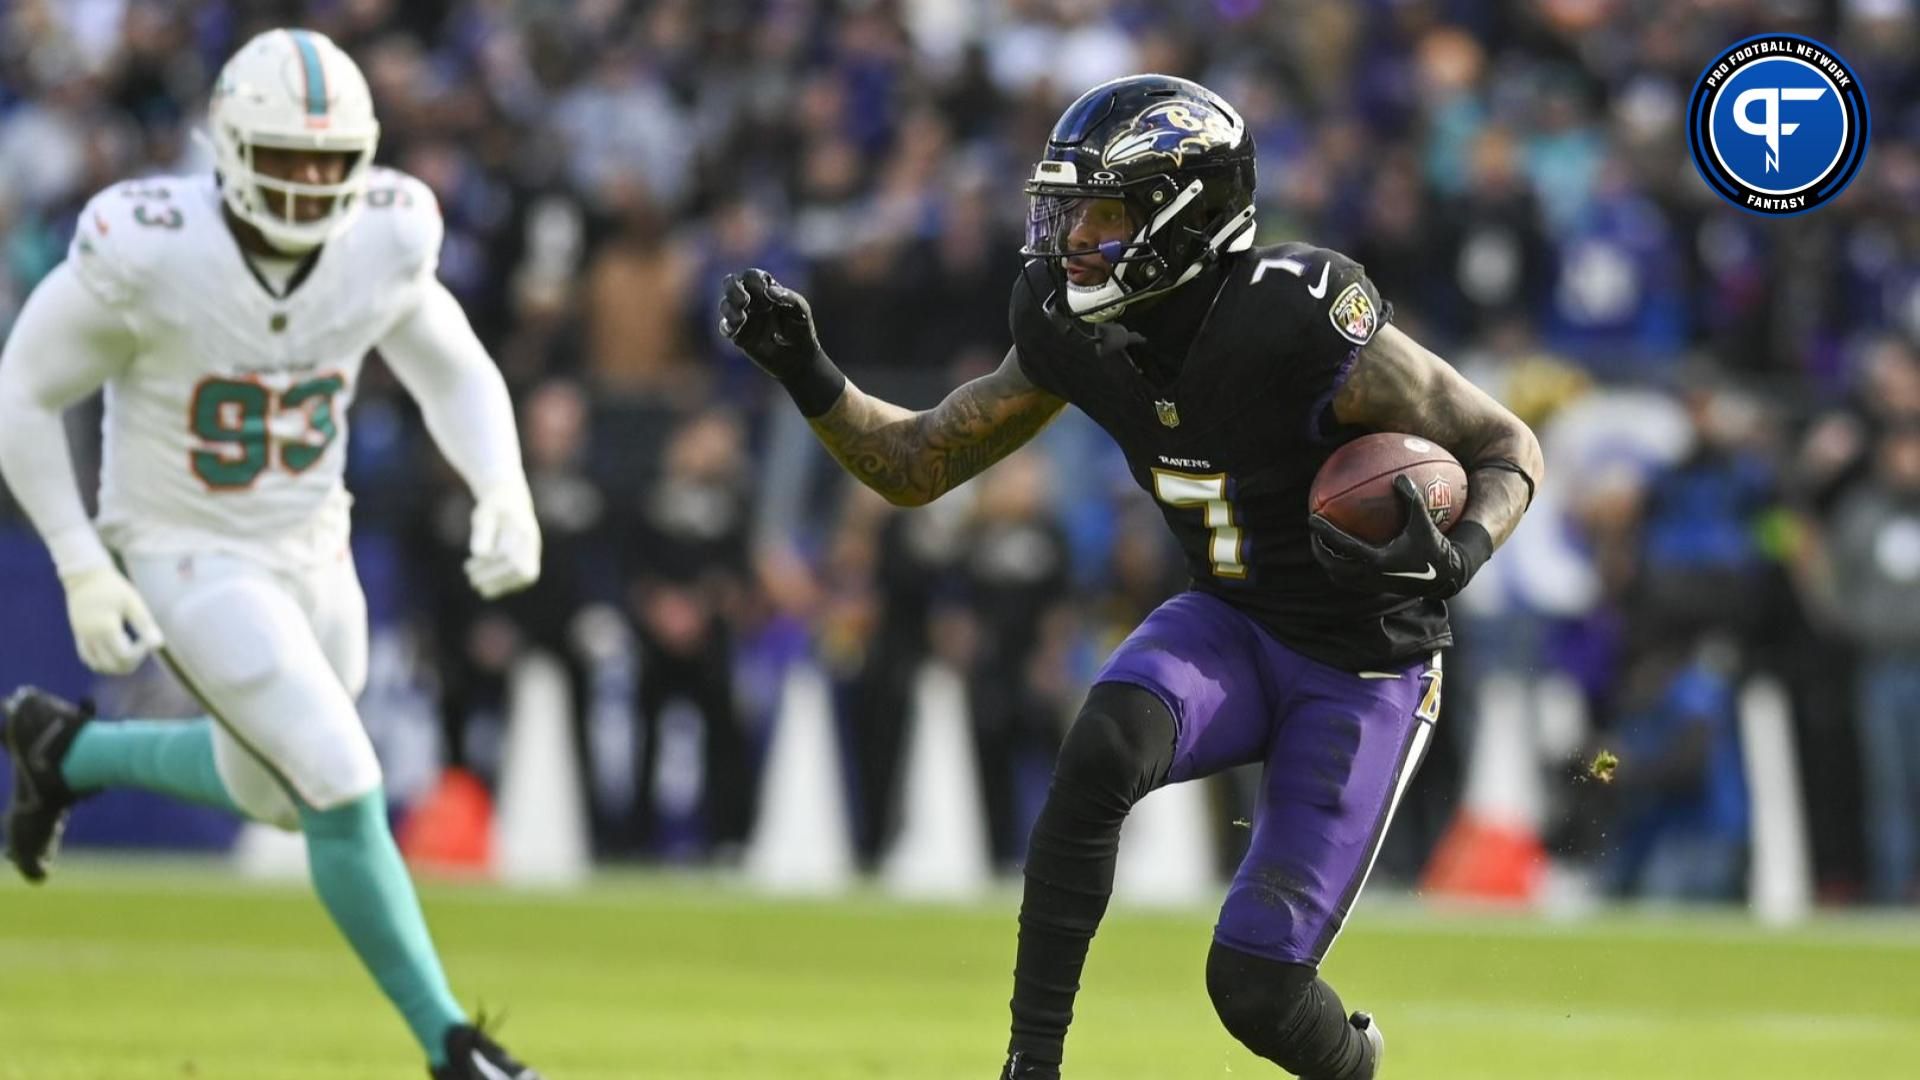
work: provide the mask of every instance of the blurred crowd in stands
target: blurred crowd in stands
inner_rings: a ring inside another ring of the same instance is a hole
[[[1553,751],[1573,761],[1606,744],[1624,760],[1614,785],[1555,788],[1549,840],[1622,894],[1738,896],[1749,816],[1738,741],[1738,688],[1761,672],[1789,692],[1819,889],[1827,900],[1914,901],[1920,825],[1920,16],[1908,0],[654,0],[0,1],[0,328],[64,249],[87,195],[126,174],[210,167],[194,138],[212,71],[252,31],[290,22],[330,33],[367,71],[384,126],[379,155],[436,190],[448,225],[440,266],[513,386],[549,556],[539,587],[496,607],[473,600],[457,574],[467,506],[397,386],[374,364],[359,390],[349,465],[360,535],[394,552],[382,599],[435,678],[448,758],[492,769],[476,720],[498,715],[512,658],[536,646],[566,659],[581,702],[637,701],[627,787],[595,809],[596,841],[606,854],[724,854],[745,836],[775,670],[794,655],[816,658],[838,688],[861,853],[885,844],[912,675],[930,657],[967,673],[995,855],[1014,863],[1062,726],[1099,657],[1184,578],[1161,526],[1100,432],[1071,415],[1027,452],[927,510],[902,515],[843,479],[769,384],[715,332],[713,286],[724,271],[759,264],[811,296],[829,352],[867,389],[919,407],[1002,357],[1030,164],[1064,103],[1098,80],[1149,69],[1196,77],[1238,104],[1258,142],[1260,235],[1336,246],[1364,263],[1404,327],[1508,403],[1542,433],[1553,478],[1509,549],[1457,605],[1462,646],[1450,667],[1448,724],[1382,872],[1410,878],[1459,797],[1477,682],[1496,672],[1571,680],[1589,707],[1594,730]],[[1873,109],[1872,150],[1850,191],[1814,215],[1761,219],[1722,203],[1694,175],[1681,124],[1687,93],[1708,57],[1758,31],[1801,31],[1826,41],[1857,69]],[[655,820],[676,774],[654,765],[676,746],[705,771],[686,830]]]

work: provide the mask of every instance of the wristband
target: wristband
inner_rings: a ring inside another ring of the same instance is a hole
[[[1492,556],[1494,545],[1490,534],[1480,523],[1473,521],[1464,521],[1456,525],[1448,535],[1448,539],[1460,556],[1462,572],[1457,585],[1462,589]]]
[[[848,380],[823,351],[816,348],[809,363],[801,371],[779,380],[805,418],[814,419],[824,415],[836,404],[844,391]]]

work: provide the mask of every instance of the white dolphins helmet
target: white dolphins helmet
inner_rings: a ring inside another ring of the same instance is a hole
[[[245,45],[221,68],[208,109],[211,139],[225,203],[234,215],[258,229],[273,247],[289,253],[309,252],[345,230],[359,211],[379,133],[368,85],[357,65],[325,35],[304,29],[278,29],[261,33]],[[263,175],[253,167],[255,147],[354,154],[343,180],[332,184],[302,183]],[[315,220],[303,222],[294,218],[295,196],[331,198],[329,211]],[[275,212],[265,194],[279,192],[281,209]]]

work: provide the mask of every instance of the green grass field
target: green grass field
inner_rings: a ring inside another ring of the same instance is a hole
[[[619,879],[575,895],[538,896],[471,887],[429,887],[426,902],[459,994],[506,1013],[505,1040],[554,1080],[991,1080],[1004,1044],[1015,898],[967,909],[906,906],[875,899],[812,903],[770,901],[693,879]],[[1823,921],[1788,933],[1761,930],[1731,916],[1616,916],[1568,927],[1490,916],[1439,916],[1387,902],[1364,907],[1327,967],[1350,1004],[1377,1012],[1390,1039],[1391,1080],[1599,1078],[1916,1078],[1920,1067],[1920,924],[1910,920]],[[68,866],[48,889],[0,886],[0,1077],[24,1080],[266,1080],[422,1077],[406,1036],[303,890],[228,882],[217,868]],[[1201,983],[1209,913],[1114,915],[1096,943],[1068,1056],[1074,1080],[1162,1080],[1283,1075],[1237,1048],[1214,1020]]]

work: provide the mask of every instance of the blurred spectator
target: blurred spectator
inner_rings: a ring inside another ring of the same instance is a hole
[[[1092,624],[1092,651],[1103,656],[1117,647],[1161,603],[1184,587],[1187,571],[1184,558],[1167,534],[1160,513],[1144,502],[1130,507],[1115,527],[1108,567],[1099,577],[1098,593],[1088,605]]]
[[[1525,319],[1542,304],[1551,262],[1536,203],[1519,170],[1517,148],[1509,131],[1489,127],[1474,137],[1464,163],[1466,178],[1463,189],[1434,215],[1445,274],[1432,274],[1423,292],[1407,297],[1403,305],[1423,296],[1435,302],[1418,310],[1454,335],[1489,331],[1499,322]]]
[[[659,393],[697,373],[686,371],[678,336],[683,325],[676,316],[686,303],[691,282],[686,258],[672,246],[661,208],[635,176],[609,185],[607,208],[613,216],[612,233],[587,269],[585,287],[588,309],[587,345],[596,382],[604,389],[626,393]]]
[[[858,810],[855,830],[856,850],[864,866],[875,866],[892,837],[898,819],[900,800],[897,782],[915,682],[934,649],[934,625],[941,614],[956,607],[954,569],[963,552],[969,488],[963,488],[926,508],[907,514],[888,511],[878,497],[860,489],[847,500],[849,526],[873,537],[865,546],[871,560],[862,568],[839,563],[842,574],[858,573],[869,579],[874,608],[864,652],[840,696],[851,736]],[[966,642],[949,640],[948,645],[963,649]]]
[[[1873,475],[1848,496],[1836,513],[1830,546],[1838,612],[1863,653],[1857,691],[1870,860],[1869,893],[1881,903],[1913,900],[1920,859],[1920,423],[1909,423],[1886,431],[1875,446]]]
[[[755,794],[747,744],[733,696],[733,651],[737,621],[748,572],[747,531],[751,501],[741,425],[730,413],[709,410],[686,416],[668,440],[659,474],[636,486],[631,514],[620,533],[628,608],[637,626],[640,645],[639,712],[635,799],[626,833],[628,851],[643,851],[654,841],[655,787],[660,778],[663,717],[673,708],[691,708],[699,718],[702,769],[699,785],[705,839],[723,853],[738,850],[752,821]]]
[[[1557,347],[1584,355],[1605,374],[1657,377],[1670,367],[1687,341],[1684,269],[1676,235],[1663,210],[1631,185],[1624,162],[1616,159],[1595,168],[1590,190],[1578,216],[1560,223],[1556,240],[1558,276],[1552,296],[1548,337]]]
[[[1652,477],[1641,515],[1641,566],[1633,600],[1643,630],[1696,631],[1717,627],[1742,636],[1755,633],[1769,608],[1766,588],[1769,569],[1758,527],[1761,514],[1771,507],[1776,496],[1771,466],[1755,439],[1760,433],[1757,403],[1748,395],[1726,384],[1695,385],[1685,397],[1696,441],[1689,456]]]
[[[1607,850],[1600,867],[1611,895],[1702,901],[1730,900],[1739,895],[1745,866],[1749,814],[1735,698],[1736,655],[1728,639],[1661,637],[1643,641],[1644,653],[1629,669],[1620,716],[1612,735],[1621,764],[1611,786],[1588,780],[1603,807]]]
[[[1814,417],[1802,441],[1793,468],[1799,496],[1815,511],[1825,512],[1872,471],[1872,451],[1881,431],[1920,422],[1920,360],[1912,344],[1891,336],[1871,339],[1861,351],[1859,374],[1854,390],[1843,403]]]
[[[543,650],[566,666],[573,712],[573,727],[582,765],[581,776],[593,776],[588,720],[593,707],[596,645],[584,628],[592,623],[591,613],[609,613],[615,586],[611,508],[607,493],[589,473],[588,449],[592,438],[591,413],[583,387],[571,381],[554,378],[534,388],[523,401],[521,427],[527,474],[544,540],[542,576],[533,588],[505,599],[501,609],[520,626],[531,647]]]
[[[978,629],[968,685],[993,854],[1001,866],[1016,866],[1032,823],[1020,810],[1021,776],[1047,773],[1080,688],[1069,666],[1076,625],[1074,597],[1069,585],[1069,552],[1065,533],[1049,511],[1050,489],[1044,463],[1033,451],[1010,456],[977,482],[981,486],[966,540],[962,574],[968,609]]]
[[[440,685],[444,747],[450,765],[473,767],[487,777],[496,775],[509,675],[514,661],[528,650],[540,650],[567,666],[574,710],[573,725],[583,762],[589,753],[584,720],[590,699],[590,661],[577,631],[582,614],[613,594],[608,497],[586,472],[586,450],[591,435],[590,414],[580,385],[554,379],[536,388],[521,401],[520,423],[527,473],[544,539],[542,575],[534,587],[489,604],[474,596],[462,572],[472,503],[462,485],[442,484],[436,497],[419,502],[410,531],[410,561],[420,571],[415,586],[424,602]]]
[[[1106,0],[1015,0],[988,40],[994,78],[1005,91],[1018,95],[1040,90],[1058,99],[1055,105],[1064,105],[1088,86],[1137,71],[1135,40],[1113,18]]]
[[[571,178],[579,189],[610,202],[615,189],[630,183],[631,171],[639,169],[645,188],[666,207],[676,207],[692,195],[688,187],[696,142],[685,112],[643,56],[615,39],[592,66],[589,76],[560,98],[552,118],[569,141]]]

